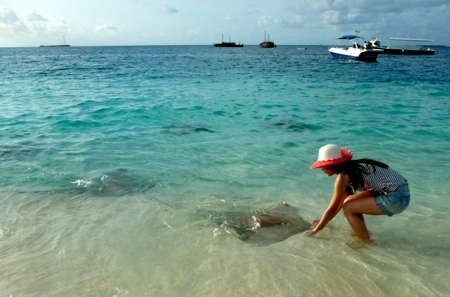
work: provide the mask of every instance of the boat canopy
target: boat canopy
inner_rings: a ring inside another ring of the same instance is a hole
[[[355,35],[345,35],[337,39],[349,39],[347,40],[358,38],[363,38]]]

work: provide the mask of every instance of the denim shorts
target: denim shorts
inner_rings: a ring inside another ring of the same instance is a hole
[[[392,192],[385,192],[375,197],[375,201],[377,205],[386,215],[390,216],[400,213],[406,209],[409,204],[410,200],[410,196],[409,187],[407,183],[405,183],[398,188]]]

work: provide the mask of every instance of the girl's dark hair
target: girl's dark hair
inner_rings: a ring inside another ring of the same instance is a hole
[[[361,164],[368,165],[372,167],[373,171],[376,171],[376,166],[384,168],[389,168],[389,166],[383,163],[371,159],[367,159],[363,159],[353,160],[347,161],[343,163],[338,164],[329,166],[336,174],[342,173],[346,173],[348,175],[354,189],[360,189],[364,187],[364,182],[361,173],[369,173]]]

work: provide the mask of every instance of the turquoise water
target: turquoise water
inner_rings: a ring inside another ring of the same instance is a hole
[[[433,57],[380,55],[376,63],[333,60],[324,46],[311,46],[301,51],[295,46],[280,46],[275,49],[262,49],[256,46],[240,48],[215,48],[211,46],[155,46],[138,47],[4,48],[0,49],[0,165],[0,291],[6,296],[282,296],[445,296],[450,289],[447,274],[450,263],[449,207],[450,185],[447,180],[450,142],[450,68],[448,48],[439,48]],[[290,202],[306,220],[319,219],[331,199],[334,179],[308,167],[316,160],[318,148],[330,142],[353,150],[356,158],[372,158],[386,163],[409,180],[412,197],[411,204],[404,213],[391,217],[366,217],[375,244],[355,251],[347,246],[350,228],[341,213],[315,238],[299,234],[267,247],[256,247],[239,240],[233,233],[199,215],[200,211],[247,212],[261,211],[283,201]]]

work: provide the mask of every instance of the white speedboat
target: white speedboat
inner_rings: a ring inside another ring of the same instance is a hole
[[[362,47],[358,42],[358,40],[364,40],[363,38],[355,35],[345,35],[337,39],[337,41],[340,46],[338,47],[330,47],[329,51],[334,58],[343,59],[349,59],[356,60],[367,61],[371,62],[376,61],[378,55],[384,51],[381,49],[373,49],[370,43],[365,43]],[[344,40],[352,44],[349,46],[342,46],[339,41]]]

